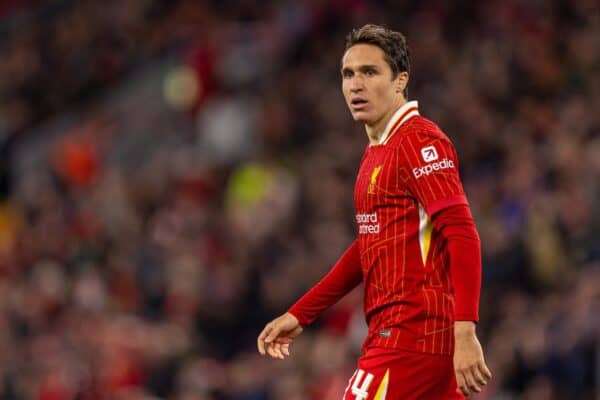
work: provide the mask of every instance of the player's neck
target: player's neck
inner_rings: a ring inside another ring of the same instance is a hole
[[[406,104],[407,100],[401,97],[395,106],[390,108],[381,118],[372,125],[366,124],[365,125],[366,132],[369,140],[369,145],[376,145],[380,143],[380,139],[382,135],[383,135],[388,123],[397,110],[405,104]]]

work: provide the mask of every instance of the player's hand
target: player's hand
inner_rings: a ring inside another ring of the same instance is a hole
[[[454,368],[458,386],[465,396],[475,393],[481,392],[482,388],[493,376],[485,363],[482,348],[477,338],[475,331],[475,324],[470,321],[455,321],[455,339]]]
[[[283,359],[290,355],[289,347],[295,337],[296,337],[304,330],[295,316],[289,313],[286,313],[268,323],[258,337],[257,342],[258,350],[261,355],[267,354],[276,359]]]

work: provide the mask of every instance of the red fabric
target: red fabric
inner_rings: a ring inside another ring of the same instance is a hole
[[[468,204],[458,172],[459,168],[458,158],[453,145],[447,136],[432,122],[420,116],[411,119],[400,128],[400,135],[396,135],[389,143],[397,148],[397,165],[401,170],[400,177],[404,186],[425,209],[429,217],[444,208],[457,204]],[[428,155],[431,159],[427,159]]]
[[[357,241],[354,241],[340,258],[328,274],[287,311],[292,314],[298,319],[301,325],[305,326],[311,324],[321,313],[341,299],[361,282],[362,274]]]
[[[452,356],[402,351],[380,348],[371,348],[358,361],[358,368],[351,378],[346,389],[343,400],[374,400],[378,390],[387,395],[379,398],[410,400],[424,399],[431,400],[460,400],[465,398],[458,389],[454,372]],[[387,371],[388,377],[387,388],[383,381]]]
[[[355,187],[355,203],[358,238],[344,254],[328,275],[296,303],[289,311],[298,318],[302,325],[309,325],[322,312],[336,302],[362,281],[365,287],[364,309],[369,329],[362,351],[378,347],[407,350],[427,353],[451,355],[454,349],[455,293],[458,303],[456,310],[458,319],[477,320],[477,308],[481,276],[479,243],[458,173],[458,160],[451,142],[435,124],[419,116],[414,116],[399,127],[387,144],[367,147],[360,166]]]
[[[450,277],[449,252],[446,240],[439,231],[432,230],[429,218],[435,213],[452,206],[467,203],[458,172],[458,160],[452,143],[436,125],[421,116],[414,116],[398,128],[384,145],[368,146],[360,167],[355,187],[355,204],[361,259],[365,286],[364,309],[369,327],[369,332],[363,348],[384,347],[438,354],[452,354],[454,347],[454,307],[453,288]]]
[[[455,320],[467,320],[477,322],[479,318],[478,314],[481,282],[481,250],[480,239],[472,216],[469,207],[465,205],[457,205],[444,210],[433,217],[432,222],[434,229],[440,231],[447,242],[450,255],[450,270],[452,285],[454,289],[455,307]]]

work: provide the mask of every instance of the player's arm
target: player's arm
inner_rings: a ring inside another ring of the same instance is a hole
[[[295,337],[302,333],[303,327],[310,324],[324,311],[338,301],[358,285],[362,279],[362,273],[358,240],[355,240],[343,254],[326,276],[322,279],[302,297],[285,313],[267,324],[257,339],[258,352],[263,355],[268,354],[274,358],[282,359],[289,354],[289,346]]]
[[[441,233],[446,240],[449,251],[451,281],[454,289],[455,301],[455,343],[454,364],[458,385],[466,396],[474,392],[480,392],[482,387],[491,378],[491,374],[484,360],[483,352],[475,331],[475,324],[478,320],[478,310],[481,280],[481,259],[480,240],[469,207],[461,203],[441,210],[433,216],[432,221],[433,228]]]
[[[434,229],[439,232],[446,240],[450,256],[450,272],[455,298],[455,342],[454,365],[458,384],[465,395],[481,391],[481,386],[487,383],[491,375],[485,363],[482,349],[475,332],[475,324],[478,319],[478,310],[481,280],[481,259],[480,242],[458,172],[458,160],[452,143],[446,138],[434,133],[421,132],[408,136],[399,151],[399,161],[405,172],[404,178],[411,191],[430,217]]]

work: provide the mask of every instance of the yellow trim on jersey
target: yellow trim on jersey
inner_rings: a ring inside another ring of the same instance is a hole
[[[432,225],[430,220],[425,210],[421,204],[419,204],[419,240],[422,258],[424,267],[426,264],[431,242],[432,230]]]
[[[383,378],[375,395],[373,400],[385,400],[386,398],[389,379],[389,369],[387,369],[385,374]]]

